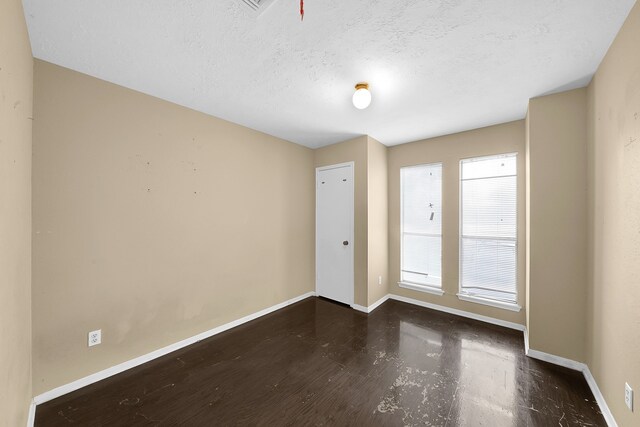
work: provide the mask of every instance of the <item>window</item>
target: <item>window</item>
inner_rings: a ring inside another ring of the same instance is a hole
[[[460,299],[482,302],[504,308],[518,310],[516,282],[517,272],[517,154],[506,154],[494,156],[461,160],[460,264]]]
[[[441,263],[442,229],[442,163],[437,163],[401,168],[401,279],[400,286],[442,295]]]

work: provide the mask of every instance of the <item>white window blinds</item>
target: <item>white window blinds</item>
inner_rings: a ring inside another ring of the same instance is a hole
[[[429,287],[441,288],[442,283],[441,274],[442,208],[442,163],[401,168],[401,281],[406,283]]]
[[[516,283],[517,271],[517,157],[515,153],[495,156],[461,160],[461,169],[460,293],[464,295],[489,299],[509,303],[516,303],[517,299]]]

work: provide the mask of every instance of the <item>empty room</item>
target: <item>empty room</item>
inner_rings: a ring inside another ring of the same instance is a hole
[[[213,0],[0,0],[0,427],[115,426],[601,426],[640,427],[636,393],[640,388],[640,4],[633,0]]]

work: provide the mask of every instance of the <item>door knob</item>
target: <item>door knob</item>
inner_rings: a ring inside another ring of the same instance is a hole
[[[344,242],[343,240],[343,245],[346,246],[350,243],[349,242],[345,240]]]

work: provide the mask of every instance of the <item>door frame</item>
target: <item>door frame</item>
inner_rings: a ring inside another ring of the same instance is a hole
[[[316,167],[315,180],[315,269],[315,291],[317,296],[320,296],[318,290],[318,258],[319,254],[318,245],[318,201],[319,173],[328,170],[349,167],[351,176],[351,185],[349,186],[351,202],[349,208],[350,224],[349,237],[350,247],[349,251],[351,268],[350,277],[351,290],[349,294],[351,298],[348,304],[352,306],[355,300],[355,257],[354,259],[355,247],[354,231],[355,227],[355,162],[351,161],[337,164]]]

